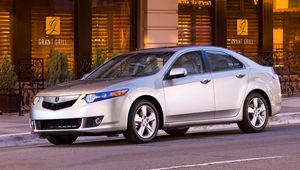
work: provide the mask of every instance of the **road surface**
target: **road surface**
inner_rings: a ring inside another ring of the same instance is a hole
[[[193,132],[180,137],[160,136],[153,143],[135,145],[126,143],[124,139],[110,139],[99,141],[82,142],[71,145],[56,146],[48,144],[46,145],[36,145],[24,147],[0,148],[0,170],[11,169],[85,169],[131,169],[206,169],[210,170],[217,169],[226,169],[231,170],[236,169],[281,170],[285,169],[294,170],[300,169],[300,125],[286,125],[284,126],[275,126],[267,127],[264,132],[255,134],[245,134],[236,129],[230,130],[206,132]]]

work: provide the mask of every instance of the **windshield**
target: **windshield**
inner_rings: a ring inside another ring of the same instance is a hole
[[[89,76],[88,75],[88,79],[104,79],[117,78],[128,77],[145,76],[152,75],[160,71],[164,65],[172,55],[175,52],[148,52],[146,53],[142,53],[126,54],[118,56],[109,61],[100,67],[93,73]]]

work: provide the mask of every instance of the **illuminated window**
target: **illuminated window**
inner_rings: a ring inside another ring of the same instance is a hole
[[[12,1],[6,0],[2,0],[4,1],[0,1],[0,61],[5,57],[12,58],[12,18],[11,13]]]
[[[130,4],[131,4],[130,0],[113,0],[115,1],[107,0],[93,0],[92,3],[92,50],[93,62],[95,62],[96,55],[99,55],[104,58],[107,59],[117,54],[129,51],[130,49],[130,19],[131,15],[130,10]]]
[[[31,25],[31,48],[32,58],[44,58],[44,67],[46,71],[48,68],[48,61],[50,50],[53,48],[62,52],[66,53],[68,60],[68,68],[70,71],[74,71],[74,31],[73,24],[74,26],[73,17],[74,4],[73,0],[49,0],[47,1],[33,0],[32,4]]]
[[[178,5],[178,44],[183,45],[187,44],[202,45],[211,45],[212,43],[212,13],[213,9],[212,4],[212,0],[179,0]]]
[[[254,60],[258,61],[259,51],[259,18],[258,20],[259,14],[259,4],[252,0],[243,0],[243,2],[235,0],[227,0],[227,48],[231,49],[244,55]],[[244,27],[239,24],[243,24],[244,22]]]

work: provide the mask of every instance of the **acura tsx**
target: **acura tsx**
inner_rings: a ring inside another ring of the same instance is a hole
[[[56,85],[40,92],[34,97],[32,105],[30,123],[33,132],[47,139],[54,144],[71,144],[81,135],[105,135],[122,133],[129,142],[136,143],[143,143],[152,141],[160,128],[170,135],[181,135],[187,132],[190,126],[194,126],[221,123],[236,123],[243,132],[250,133],[262,131],[267,125],[268,117],[279,113],[281,109],[281,92],[279,79],[273,68],[260,65],[244,56],[225,48],[210,46],[191,46],[187,47],[170,47],[139,50],[119,55],[111,59],[81,79]]]

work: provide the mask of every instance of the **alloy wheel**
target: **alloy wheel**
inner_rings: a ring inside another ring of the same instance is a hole
[[[248,111],[247,109],[249,119],[252,126],[259,128],[263,126],[266,120],[267,116],[266,117],[267,112],[265,104],[262,99],[258,98],[259,97],[255,97],[249,102],[248,107]]]
[[[135,126],[135,130],[136,130],[138,135],[143,138],[148,138],[152,136],[155,132],[157,127],[156,115],[155,112],[150,106],[146,105],[141,105],[137,110],[135,114],[135,118],[134,120]]]

